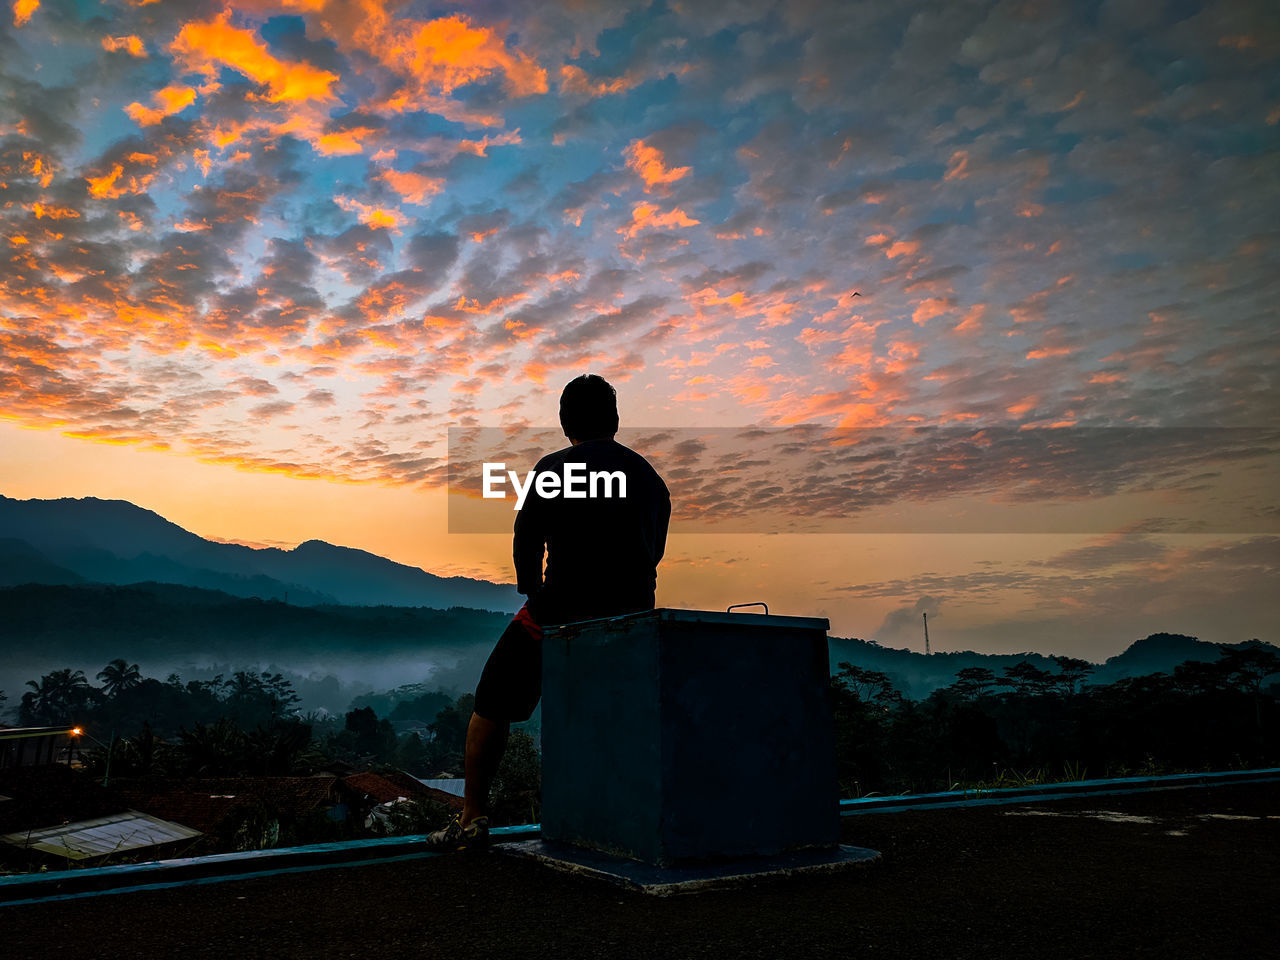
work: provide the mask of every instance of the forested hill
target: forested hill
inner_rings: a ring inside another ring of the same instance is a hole
[[[209,541],[152,512],[127,501],[80,498],[18,500],[0,495],[0,586],[16,585],[28,582],[62,584],[80,580],[118,584],[153,581],[206,588],[244,597],[272,598],[300,605],[332,604],[425,606],[440,608],[455,606],[514,612],[522,601],[512,585],[464,577],[444,577],[361,550],[311,539],[289,550]]]
[[[121,655],[133,661],[171,661],[193,657],[232,663],[255,663],[265,657],[285,665],[293,659],[320,662],[449,651],[480,644],[491,645],[509,620],[506,614],[463,608],[440,609],[387,606],[298,606],[277,601],[237,597],[221,592],[162,583],[142,583],[130,585],[25,585],[0,589],[0,613],[10,653],[26,661],[36,656],[61,665],[96,664]]]
[[[902,693],[912,699],[922,699],[934,690],[954,682],[956,673],[964,668],[983,667],[1000,676],[1004,669],[1025,660],[1042,670],[1057,674],[1058,670],[1050,656],[1038,653],[984,654],[971,651],[933,653],[927,656],[919,652],[882,646],[873,641],[832,637],[829,642],[832,673],[836,672],[839,662],[848,662],[862,668],[886,673]],[[1144,675],[1157,672],[1172,673],[1174,667],[1188,660],[1212,662],[1220,657],[1219,645],[1180,634],[1158,633],[1136,641],[1123,652],[1097,665],[1087,679],[1087,683],[1110,683],[1123,677]],[[1226,646],[1241,647],[1250,645],[1250,640]]]

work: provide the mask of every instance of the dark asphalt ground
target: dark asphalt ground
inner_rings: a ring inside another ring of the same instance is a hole
[[[195,958],[568,958],[822,957],[1039,958],[1253,958],[1277,955],[1280,912],[1280,784],[1272,783],[968,810],[922,811],[845,818],[845,841],[883,851],[883,863],[849,874],[764,881],[749,887],[658,900],[500,855],[437,858],[0,909],[0,956],[7,958],[156,957]],[[1102,810],[1155,819],[1151,822],[1115,822],[1079,814]]]

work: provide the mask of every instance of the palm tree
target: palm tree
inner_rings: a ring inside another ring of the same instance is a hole
[[[24,706],[28,706],[31,712],[45,723],[59,723],[68,721],[72,712],[76,709],[83,707],[86,696],[91,690],[82,670],[61,669],[42,677],[39,683],[35,681],[27,681],[33,692],[24,695]]]
[[[137,664],[127,665],[125,659],[117,658],[108,663],[96,676],[103,684],[103,691],[109,697],[114,697],[123,692],[133,688],[140,684],[142,679]]]

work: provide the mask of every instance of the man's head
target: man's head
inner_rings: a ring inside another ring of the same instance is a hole
[[[616,434],[619,423],[615,390],[605,379],[593,374],[587,374],[578,377],[568,383],[562,393],[560,401],[560,421],[566,437],[576,442],[612,437]]]

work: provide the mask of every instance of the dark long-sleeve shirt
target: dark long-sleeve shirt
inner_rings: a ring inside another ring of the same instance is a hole
[[[550,472],[563,476],[565,464],[583,464],[581,485],[590,493],[589,474],[622,472],[626,478],[626,497],[620,497],[616,481],[612,497],[597,496],[581,498],[541,497],[533,485],[515,521],[513,547],[518,591],[526,595],[535,618],[544,623],[568,622],[653,608],[655,600],[656,568],[664,553],[671,508],[669,492],[662,479],[644,457],[611,439],[596,439],[546,455],[535,467],[535,474]],[[603,484],[598,482],[596,492],[603,493]]]

